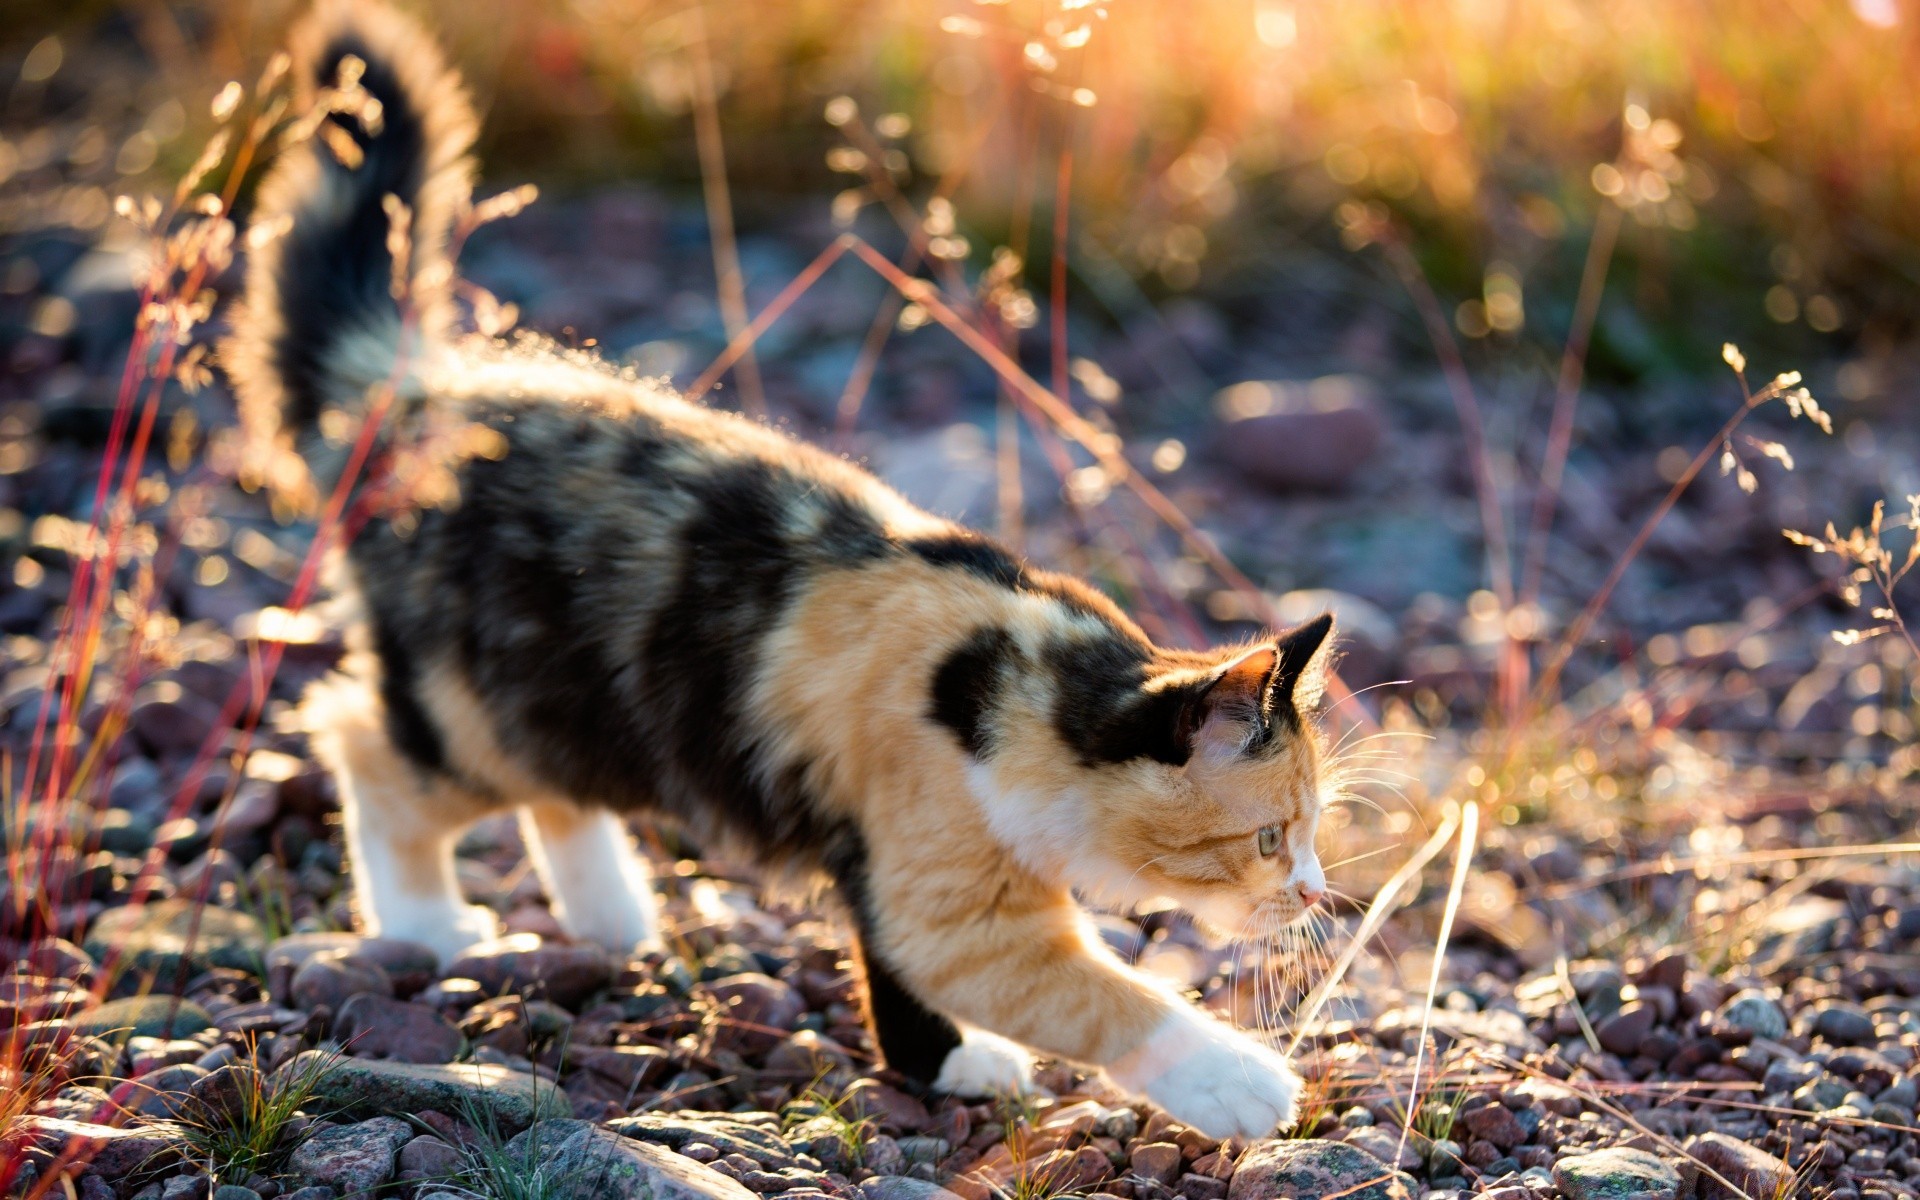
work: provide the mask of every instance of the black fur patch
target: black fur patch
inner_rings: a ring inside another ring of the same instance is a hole
[[[902,544],[907,550],[933,566],[962,570],[1001,587],[1050,597],[1081,613],[1105,617],[1080,588],[1061,578],[1032,571],[1002,546],[983,536],[967,531],[958,531],[941,536],[910,539]]]
[[[872,947],[873,901],[868,884],[865,845],[854,832],[836,842],[836,856],[827,863],[858,930],[858,948],[866,984],[869,1023],[887,1066],[928,1085],[937,1078],[948,1055],[961,1044],[961,1035],[954,1022],[926,1007],[910,992]]]
[[[986,723],[996,704],[1003,679],[1003,671],[1017,653],[1012,637],[1004,629],[986,628],[973,634],[943,660],[933,676],[931,714],[936,721],[950,729],[974,758],[986,758],[992,751],[992,737]]]
[[[1175,688],[1146,692],[1148,652],[1130,641],[1116,637],[1087,640],[1065,640],[1052,643],[1043,652],[1058,689],[1053,718],[1058,735],[1085,765],[1123,762],[1143,757],[1172,765],[1185,765],[1191,752],[1193,689]]]
[[[382,620],[376,612],[372,623],[376,650],[381,662],[381,692],[388,735],[397,750],[417,766],[435,772],[446,767],[444,746],[440,733],[416,697],[416,665],[404,641],[395,635],[391,622]]]
[[[317,155],[324,173],[337,178],[347,200],[322,200],[303,211],[281,239],[279,279],[282,326],[271,350],[288,400],[284,420],[289,427],[304,428],[316,420],[327,397],[328,360],[338,335],[367,327],[370,313],[398,324],[397,305],[391,293],[392,261],[387,249],[389,219],[382,204],[389,193],[413,205],[423,183],[427,148],[425,126],[388,64],[351,33],[329,45],[316,64],[315,84],[324,87],[336,82],[341,61],[351,53],[366,63],[360,85],[382,105],[380,133],[370,136],[356,118],[332,116],[360,148],[364,158],[356,168],[348,169],[317,138],[302,152]]]

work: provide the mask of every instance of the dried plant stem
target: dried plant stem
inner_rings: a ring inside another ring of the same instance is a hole
[[[694,97],[693,111],[698,155],[701,166],[704,199],[711,237],[720,310],[730,341],[737,341],[748,326],[747,303],[734,226],[723,139],[719,119],[704,4],[695,4],[690,12],[695,28],[690,47]],[[767,412],[763,382],[749,342],[738,359],[737,372],[744,411],[763,418]]]
[[[1440,926],[1436,936],[1430,976],[1426,991],[1416,1051],[1410,1074],[1408,1096],[1398,1150],[1403,1150],[1412,1131],[1414,1116],[1419,1104],[1420,1073],[1425,1060],[1431,1022],[1452,930],[1463,898],[1469,870],[1476,847],[1479,822],[1479,805],[1469,799],[1462,809],[1454,870]]]
[[[750,354],[753,343],[849,249],[862,242],[854,234],[843,234],[821,251],[748,326],[731,336],[730,343],[684,393],[689,400],[697,400],[710,390],[727,370]]]

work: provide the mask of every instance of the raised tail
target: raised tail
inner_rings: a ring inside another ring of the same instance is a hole
[[[396,375],[445,334],[451,319],[449,235],[471,192],[476,119],[459,78],[423,29],[377,0],[321,0],[292,36],[295,114],[331,107],[316,134],[283,152],[258,189],[245,294],[222,354],[247,430],[288,449],[331,408],[354,409],[372,385]],[[404,235],[403,266],[398,288],[390,239],[396,228]],[[354,60],[358,60],[360,99],[353,103]]]

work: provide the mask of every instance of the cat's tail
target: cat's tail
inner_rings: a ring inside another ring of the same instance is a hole
[[[452,316],[449,235],[470,197],[474,170],[469,153],[478,124],[461,82],[425,31],[378,0],[320,0],[291,38],[294,114],[306,113],[314,133],[283,153],[259,187],[249,235],[250,258],[245,293],[221,356],[238,394],[243,427],[288,449],[330,409],[357,410],[373,386],[390,379],[405,390],[414,369],[445,338]]]

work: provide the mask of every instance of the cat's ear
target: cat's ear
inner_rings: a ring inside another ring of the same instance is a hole
[[[1185,713],[1186,735],[1191,748],[1233,752],[1246,745],[1252,732],[1266,721],[1276,675],[1283,660],[1277,646],[1270,644],[1253,648],[1219,669],[1195,693]]]
[[[1318,704],[1327,686],[1333,654],[1334,616],[1329,612],[1307,621],[1278,639],[1276,646],[1278,660],[1273,677],[1270,701],[1275,709],[1289,705],[1299,712],[1305,712]]]

